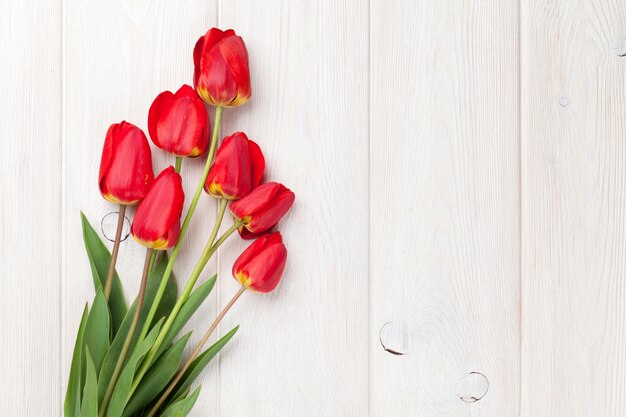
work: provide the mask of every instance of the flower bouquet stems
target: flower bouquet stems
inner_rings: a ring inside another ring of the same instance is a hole
[[[186,84],[174,93],[166,91],[157,96],[148,112],[148,130],[154,146],[174,156],[174,166],[167,167],[154,178],[151,149],[146,136],[139,127],[124,121],[110,126],[105,138],[98,181],[102,196],[120,207],[114,244],[110,253],[82,213],[83,236],[91,267],[96,294],[91,306],[85,307],[76,338],[64,406],[64,417],[182,417],[189,413],[199,395],[200,387],[192,391],[192,386],[199,374],[239,330],[237,326],[204,351],[204,346],[224,316],[247,290],[258,292],[271,292],[279,282],[285,266],[287,254],[280,232],[272,231],[294,202],[295,194],[281,184],[272,182],[262,184],[265,160],[258,145],[241,132],[225,137],[218,149],[221,120],[224,109],[244,104],[250,99],[251,93],[247,51],[243,40],[231,30],[223,31],[213,28],[197,41],[194,51],[194,88]],[[196,287],[208,262],[218,249],[236,230],[243,239],[256,239],[239,257],[233,267],[233,276],[242,285],[212,322],[190,355],[184,358],[184,350],[192,332],[179,337],[180,330],[209,295],[217,279],[215,275]],[[180,295],[173,271],[203,190],[219,201],[219,210],[203,250]],[[146,249],[139,293],[131,305],[126,304],[121,282],[115,268],[127,206],[138,205],[130,228],[133,238]],[[181,225],[184,197],[181,174],[185,158],[201,158],[206,153],[204,169]],[[218,236],[228,208],[233,215],[233,223],[222,235]],[[213,129],[209,140],[210,124],[206,104],[216,107]]]

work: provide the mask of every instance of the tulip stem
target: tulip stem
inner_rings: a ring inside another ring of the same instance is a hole
[[[145,293],[148,274],[152,256],[153,249],[148,248],[146,254],[140,288],[135,309],[134,315],[121,351],[107,388],[102,404],[100,408],[99,417],[103,417],[105,414],[114,389],[121,372],[132,341],[139,320]]]
[[[179,252],[201,194],[212,163],[218,138],[221,122],[223,107],[216,107],[215,120],[209,152],[202,176],[200,180],[182,225],[180,232],[179,238],[172,252],[157,291],[155,297],[137,341],[137,345],[145,339],[164,292],[173,269],[174,264]]]
[[[239,298],[245,291],[246,287],[242,286],[228,303],[217,316],[205,334],[183,366],[178,372],[174,378],[170,383],[150,412],[146,417],[154,417],[160,407],[167,398],[186,371],[199,354],[202,349],[225,315]]]
[[[157,260],[157,256],[158,252],[157,251],[153,251],[151,258],[149,270],[149,272],[153,272],[151,271],[153,270]]]
[[[130,395],[133,393],[155,358],[161,345],[178,313],[189,297],[202,271],[212,256],[223,242],[241,225],[238,220],[219,238],[217,242],[213,243],[222,220],[228,201],[222,198],[219,212],[211,235],[186,285],[166,321],[160,330],[157,338],[143,362],[139,371],[136,375],[131,388]]]
[[[175,171],[176,173],[180,173],[182,165],[183,159],[182,157],[178,156],[176,156],[175,161]]]
[[[121,204],[119,212],[116,232],[114,244],[112,249],[110,261],[107,275],[104,288],[104,295],[107,302],[108,302],[110,296],[113,278],[115,271],[115,267],[118,254],[125,217],[126,205]]]

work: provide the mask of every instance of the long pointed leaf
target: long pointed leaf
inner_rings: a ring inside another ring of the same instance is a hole
[[[208,364],[230,340],[235,335],[239,328],[239,326],[234,328],[196,358],[182,376],[178,384],[173,397],[174,401],[178,398],[180,398],[184,391],[190,387],[193,382]]]
[[[124,409],[129,399],[129,395],[136,369],[139,362],[148,352],[156,339],[162,324],[163,320],[162,318],[152,329],[146,337],[132,354],[126,363],[115,386],[107,411],[107,417],[121,417]]]
[[[81,395],[80,390],[82,386],[81,376],[82,374],[83,350],[83,339],[88,317],[88,307],[86,304],[85,306],[77,335],[71,363],[68,385],[64,405],[64,417],[78,417],[80,414]]]
[[[81,408],[81,417],[97,417],[98,404],[97,399],[97,379],[95,366],[88,347],[86,347],[86,377]]]
[[[208,296],[212,290],[215,284],[217,276],[215,275],[208,280],[191,293],[189,297],[179,311],[157,352],[157,358],[166,350],[179,332],[189,319],[195,312]]]
[[[110,320],[109,311],[102,291],[98,290],[91,309],[87,322],[84,335],[84,342],[88,347],[94,363],[97,373],[102,364],[104,358],[110,346],[109,338],[110,332]]]
[[[199,395],[201,389],[200,385],[189,397],[175,402],[168,407],[161,415],[161,417],[184,417],[189,414],[195,403]]]
[[[136,299],[129,309],[104,359],[99,375],[99,382],[98,391],[99,403],[101,403],[113,372],[132,321],[135,311]],[[160,282],[166,267],[168,259],[165,252],[149,276],[144,299],[144,303],[137,327],[140,330],[145,321],[147,313],[152,305]],[[157,318],[168,315],[176,301],[177,295],[177,287],[173,273],[167,285],[162,299],[157,310]],[[137,331],[130,351],[133,351],[134,344],[138,336]]]
[[[81,211],[81,220],[83,232],[83,238],[89,259],[96,291],[104,286],[109,266],[111,255],[109,251],[96,232],[90,224],[85,215]],[[122,322],[127,310],[127,306],[125,301],[121,281],[116,271],[113,278],[108,305],[111,313],[113,335],[115,335]]]
[[[171,348],[167,350],[155,364],[150,369],[143,378],[129,402],[124,410],[123,417],[128,417],[139,411],[148,405],[168,384],[179,368],[185,346],[192,332],[189,332],[175,343]]]

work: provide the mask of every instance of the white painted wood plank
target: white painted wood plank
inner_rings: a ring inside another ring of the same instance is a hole
[[[253,94],[251,102],[236,110],[225,112],[224,135],[241,129],[259,143],[267,158],[267,179],[283,181],[296,193],[296,205],[279,227],[290,253],[283,281],[273,294],[246,294],[221,326],[222,335],[238,322],[242,327],[228,353],[220,360],[220,416],[293,416],[362,417],[368,415],[368,175],[368,4],[358,0],[291,1],[261,2],[250,1],[220,2],[219,22],[222,28],[235,28],[245,38],[250,55]],[[235,239],[226,245],[220,258],[221,306],[235,293],[238,284],[231,277],[232,262],[247,245]]]
[[[0,93],[3,105],[0,113],[2,160],[2,179],[0,183],[0,211],[2,215],[0,226],[0,334],[0,394],[1,414],[8,416],[58,416],[61,409],[60,359],[61,343],[59,334],[61,323],[59,300],[61,280],[61,117],[60,106],[61,76],[60,41],[61,26],[60,1],[9,0],[0,2],[0,50],[2,54],[0,69]]]
[[[622,416],[626,414],[626,370],[626,340],[624,335],[626,256],[626,129],[625,58],[617,56],[625,52],[626,5],[622,0],[548,1],[523,0],[522,5],[522,177],[523,331],[522,415],[551,417]]]
[[[163,90],[176,91],[183,83],[192,84],[193,68],[192,52],[197,38],[216,23],[217,1],[194,0],[190,2],[168,1],[130,1],[86,2],[78,0],[67,0],[65,6],[65,122],[65,234],[66,246],[63,307],[65,312],[63,334],[65,342],[63,370],[67,370],[82,305],[93,297],[90,271],[82,240],[79,210],[83,210],[98,230],[103,216],[118,209],[103,199],[98,192],[97,179],[102,146],[108,125],[124,119],[139,126],[147,133],[147,114],[154,97]],[[207,239],[214,221],[216,205],[211,198],[203,195],[175,268],[181,290]],[[128,299],[133,299],[138,291],[145,250],[130,238],[121,245],[118,266]],[[212,366],[203,378],[204,388],[192,416],[216,414],[216,366]],[[182,172],[188,203],[195,190],[204,160],[184,162]],[[199,329],[214,316],[216,295],[215,291],[188,326]],[[156,174],[173,160],[153,145],[153,161]],[[202,283],[216,267],[214,262],[200,279]],[[196,332],[190,342],[191,347],[201,336],[201,332]],[[128,217],[132,219],[133,208]]]
[[[518,5],[516,1],[393,1],[371,0],[371,288],[371,329],[370,416],[517,416],[519,412],[519,228],[518,43],[517,39]],[[411,355],[396,356],[384,351],[376,337],[382,326],[391,320],[406,324],[407,337],[412,338]],[[457,383],[466,373],[482,372],[490,382],[487,394],[479,401],[469,404],[456,397]]]

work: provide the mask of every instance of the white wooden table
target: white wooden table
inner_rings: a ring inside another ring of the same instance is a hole
[[[196,39],[210,27],[235,28],[249,46],[254,99],[242,108],[225,112],[224,135],[241,129],[262,146],[268,159],[268,178],[282,180],[296,192],[298,202],[281,227],[290,255],[284,281],[273,295],[247,295],[219,328],[222,334],[239,322],[242,330],[202,377],[204,388],[192,416],[245,417],[523,416],[528,417],[623,417],[626,413],[626,93],[626,4],[625,0],[371,0],[275,1],[161,0],[3,0],[0,4],[0,127],[2,140],[0,306],[0,414],[4,416],[60,416],[73,341],[84,302],[94,293],[80,231],[79,209],[96,225],[115,208],[100,197],[96,182],[101,148],[108,124],[125,119],[145,128],[149,104],[160,91],[192,82],[192,50]],[[216,310],[238,287],[230,275],[231,262],[246,245],[234,238],[202,277],[219,270],[220,278],[208,304],[193,318],[193,328],[206,329]],[[217,205],[204,197],[175,272],[183,283],[213,223]],[[122,244],[118,268],[130,296],[137,292],[143,251],[131,238]],[[201,161],[183,166],[188,195],[197,179]],[[382,348],[379,333],[386,322],[392,322],[382,335],[388,349],[410,353],[395,356]],[[172,161],[155,151],[158,169]]]

